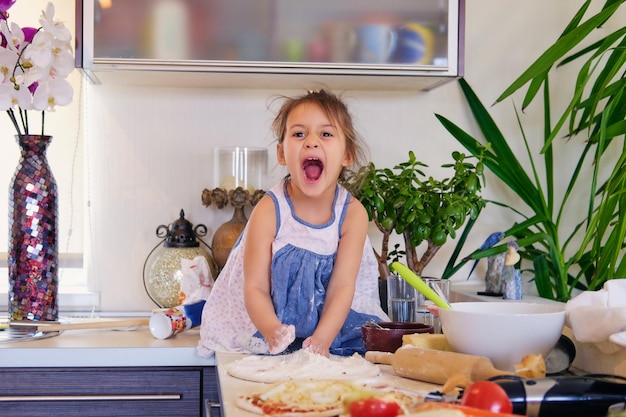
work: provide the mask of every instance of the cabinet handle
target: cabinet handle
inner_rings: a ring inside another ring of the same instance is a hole
[[[17,402],[40,401],[124,401],[147,400],[181,400],[181,394],[134,394],[132,395],[28,395],[6,396],[0,396],[0,402]]]
[[[221,403],[209,400],[205,400],[205,413],[206,417],[213,417],[213,410],[220,410],[220,416],[221,414]]]

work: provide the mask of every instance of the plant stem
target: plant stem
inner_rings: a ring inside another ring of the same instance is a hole
[[[7,112],[11,121],[15,127],[17,131],[18,136],[21,136],[22,134],[20,130],[19,124],[17,122],[14,111],[13,109],[8,109]]]

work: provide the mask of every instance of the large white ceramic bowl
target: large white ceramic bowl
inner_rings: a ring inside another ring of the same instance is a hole
[[[498,370],[513,371],[515,366],[526,354],[541,354],[545,357],[556,345],[562,333],[565,320],[564,304],[551,304],[511,301],[503,302],[464,302],[452,303],[452,310],[438,309],[442,328],[453,350],[457,352],[488,357]]]

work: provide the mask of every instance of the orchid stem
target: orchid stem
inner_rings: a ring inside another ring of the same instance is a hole
[[[17,131],[18,136],[22,136],[19,125],[17,122],[13,109],[8,109],[7,112],[11,121],[15,127]]]

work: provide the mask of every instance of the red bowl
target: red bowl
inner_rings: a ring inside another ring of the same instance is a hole
[[[361,329],[362,337],[365,347],[369,351],[395,352],[398,348],[402,346],[402,336],[406,334],[425,333],[433,333],[433,327],[422,323],[400,322],[384,322],[374,323],[370,322],[363,325]]]

